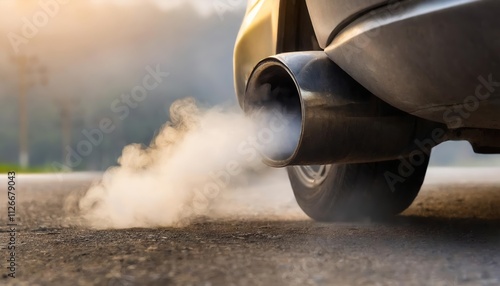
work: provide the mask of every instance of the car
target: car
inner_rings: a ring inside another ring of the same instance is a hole
[[[237,97],[241,108],[249,114],[257,110],[276,110],[285,116],[297,119],[299,123],[289,128],[281,151],[262,155],[264,162],[273,167],[286,167],[296,200],[306,214],[317,221],[330,221],[386,218],[400,213],[409,207],[417,195],[423,183],[432,149],[446,140],[465,140],[470,142],[476,154],[500,154],[500,23],[497,19],[500,1],[493,0],[250,0],[235,46],[234,57],[234,78]]]

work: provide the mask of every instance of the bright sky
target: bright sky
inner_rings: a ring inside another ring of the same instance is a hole
[[[92,2],[97,3],[107,3],[112,2],[119,5],[134,5],[143,3],[144,1],[148,1],[152,2],[162,9],[170,9],[175,8],[187,2],[191,3],[195,7],[196,7],[201,14],[206,15],[211,13],[216,12],[216,9],[225,9],[223,10],[240,9],[246,7],[247,0],[92,0]]]
[[[150,1],[162,9],[172,9],[177,7],[186,3],[191,3],[198,11],[201,15],[208,15],[214,12],[221,11],[228,12],[239,9],[245,8],[248,1],[246,0],[89,0],[89,2],[96,4],[107,4],[112,3],[118,5],[135,5],[142,4],[146,1]],[[15,7],[16,4],[24,0],[0,0],[0,8],[6,9]],[[33,0],[32,0],[34,5],[39,1]],[[77,0],[70,0],[75,1]]]

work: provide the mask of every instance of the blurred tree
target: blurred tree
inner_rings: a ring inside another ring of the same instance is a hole
[[[17,66],[18,78],[19,118],[19,163],[21,167],[25,168],[29,166],[29,141],[28,130],[29,126],[28,122],[27,99],[27,92],[37,84],[46,85],[48,80],[46,68],[41,64],[36,56],[31,56],[24,54],[20,54],[12,57],[13,62]]]

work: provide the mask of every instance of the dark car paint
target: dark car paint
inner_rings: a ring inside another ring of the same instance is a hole
[[[398,6],[380,8],[375,12],[364,15],[343,29],[325,50],[329,57],[360,83],[377,96],[399,109],[422,118],[445,123],[451,128],[485,128],[500,129],[500,39],[500,22],[497,15],[500,10],[500,1],[494,0],[418,0],[401,2]]]

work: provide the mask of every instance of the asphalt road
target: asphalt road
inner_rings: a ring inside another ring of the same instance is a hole
[[[56,175],[17,175],[18,187],[16,217],[18,221],[16,247],[16,279],[8,278],[6,261],[9,257],[6,247],[10,234],[7,226],[6,193],[7,178],[1,178],[0,238],[1,284],[22,285],[500,285],[500,169],[431,169],[424,188],[411,208],[392,221],[324,224],[308,220],[291,201],[291,193],[286,189],[258,211],[235,211],[233,216],[201,219],[185,228],[130,229],[122,230],[93,230],[80,225],[67,201],[76,200],[96,178],[96,174]]]

